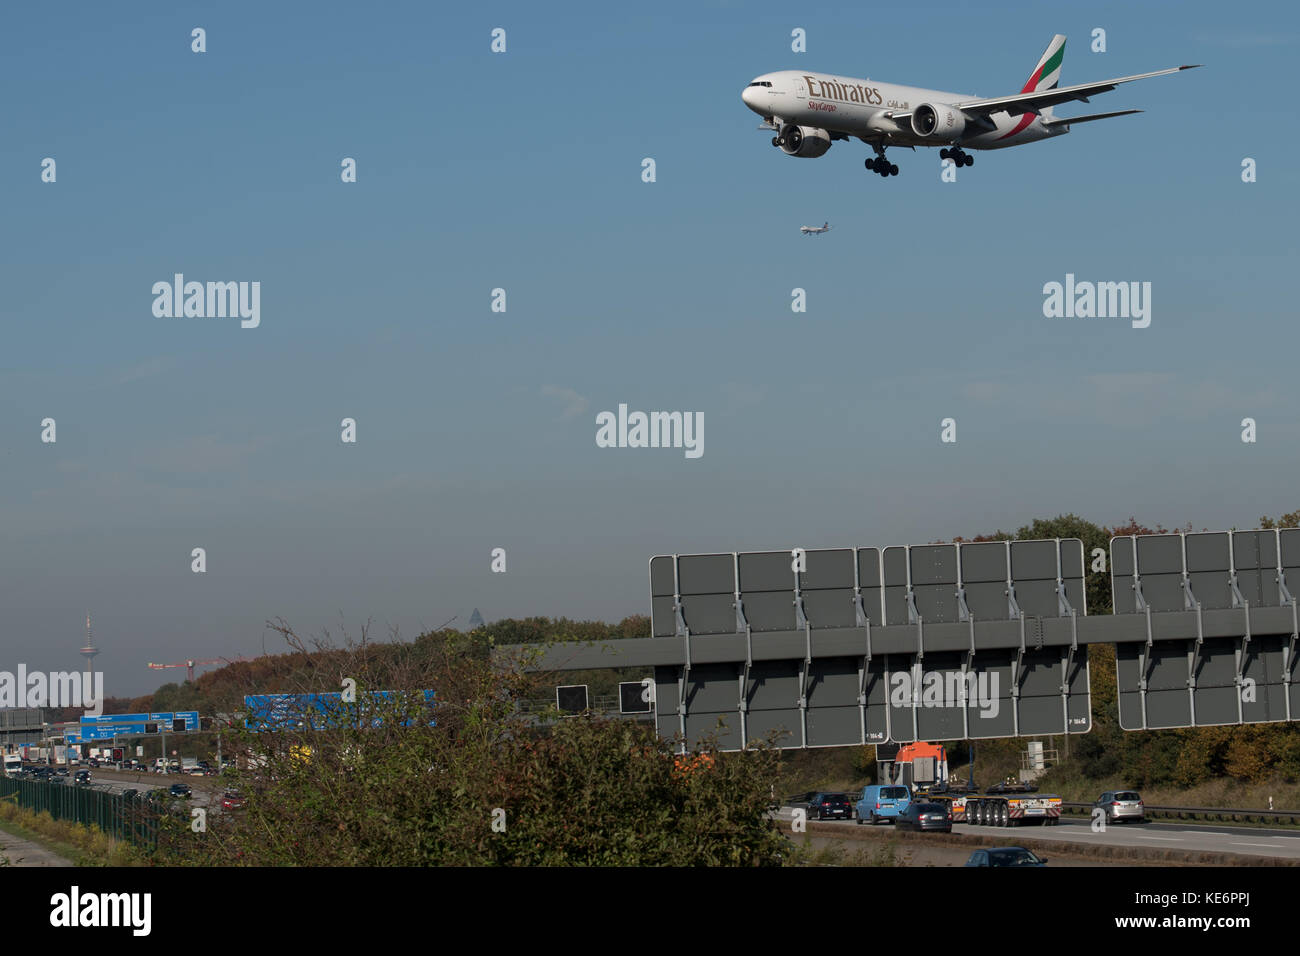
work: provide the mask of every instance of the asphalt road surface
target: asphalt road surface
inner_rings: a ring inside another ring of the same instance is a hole
[[[1111,824],[1099,833],[1093,831],[1088,820],[1062,819],[1059,825],[1052,827],[1038,825],[1011,827],[975,826],[957,822],[952,829],[955,835],[968,834],[993,838],[1008,845],[1015,845],[1020,838],[1061,845],[1066,853],[1070,845],[1101,845],[1196,853],[1222,853],[1282,860],[1300,860],[1300,834],[1290,831],[1216,824],[1180,823]],[[825,821],[828,827],[858,827],[857,821]],[[778,814],[778,819],[791,820],[791,808],[785,807]]]
[[[121,792],[127,789],[134,789],[144,793],[157,788],[168,789],[173,783],[183,782],[192,788],[191,805],[208,807],[219,810],[221,798],[226,785],[220,777],[212,777],[176,774],[159,774],[142,772],[84,768],[90,770],[92,787],[113,792]]]

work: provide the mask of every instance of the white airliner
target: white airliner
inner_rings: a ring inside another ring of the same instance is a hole
[[[818,235],[829,231],[831,227],[827,221],[822,227],[808,226],[803,226],[799,228],[802,235]]]
[[[828,151],[833,141],[855,137],[873,148],[876,156],[865,161],[866,168],[883,176],[897,175],[900,170],[885,157],[887,147],[941,146],[940,157],[968,167],[975,161],[964,149],[990,150],[1020,145],[1068,133],[1071,125],[1141,112],[1134,109],[1065,118],[1053,117],[1053,106],[1074,101],[1087,103],[1092,95],[1109,91],[1120,84],[1195,68],[1196,64],[1058,89],[1066,37],[1056,34],[1020,93],[1000,97],[983,98],[826,74],[791,71],[768,73],[757,78],[742,91],[743,102],[766,121],[760,128],[777,132],[771,143],[793,157],[819,157]]]

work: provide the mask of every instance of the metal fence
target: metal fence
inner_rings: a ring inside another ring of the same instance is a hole
[[[589,700],[591,712],[601,714],[617,714],[620,709],[618,695],[592,695]],[[554,697],[549,698],[523,699],[517,701],[520,713],[528,715],[537,714],[556,707],[556,701]]]
[[[1044,770],[1060,762],[1060,750],[1055,748],[1044,748],[1038,751],[1022,751],[1020,757],[1020,770]]]
[[[10,801],[21,807],[37,812],[48,812],[52,818],[95,827],[108,836],[151,851],[157,845],[159,814],[145,801],[89,787],[9,778],[2,778],[0,782],[0,800]]]

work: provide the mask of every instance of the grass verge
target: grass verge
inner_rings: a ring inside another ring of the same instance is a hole
[[[15,836],[32,841],[79,866],[125,866],[144,865],[145,859],[134,847],[116,840],[94,827],[52,818],[48,812],[37,812],[21,807],[10,801],[0,801],[0,828]]]

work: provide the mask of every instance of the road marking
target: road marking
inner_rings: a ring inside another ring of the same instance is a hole
[[[1273,849],[1282,849],[1275,844],[1250,843],[1242,842],[1234,842],[1230,845],[1239,845],[1257,847],[1263,847]]]
[[[1161,840],[1178,842],[1181,838],[1179,837],[1164,837],[1140,834],[1136,835],[1138,839]]]

